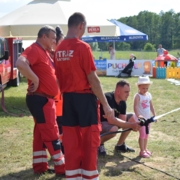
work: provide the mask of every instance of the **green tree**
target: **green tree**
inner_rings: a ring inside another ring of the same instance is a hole
[[[162,44],[164,48],[170,50],[176,48],[180,48],[180,13],[176,13],[171,9],[170,11],[166,12],[162,11],[158,14],[151,12],[147,11],[143,11],[139,12],[139,14],[135,16],[123,17],[117,20],[140,31],[148,35],[148,41],[144,41],[122,42],[116,42],[115,45],[116,50],[125,50],[130,48],[132,50],[141,50],[145,48],[147,43],[149,43],[156,49],[158,46],[158,44]],[[108,47],[110,43],[106,42],[104,43],[98,43],[98,48],[102,51],[108,51]],[[153,47],[147,46],[147,48],[151,48]]]
[[[164,48],[169,50],[173,48],[179,48],[180,46],[180,13],[176,13],[171,9],[170,11],[166,12],[162,11],[158,14],[151,12],[146,11],[142,11],[136,16],[123,17],[119,19],[118,20],[123,23],[128,25],[148,35],[148,42],[155,45],[157,49],[158,44],[162,44]],[[139,41],[141,42],[136,41],[138,42],[127,42],[131,44],[131,49],[134,50],[144,49],[144,47],[147,42]]]
[[[90,48],[94,51],[97,51],[98,49],[98,43],[96,42],[92,42],[94,43],[87,43],[92,47]]]
[[[154,51],[155,50],[154,46],[150,43],[146,43],[144,47],[144,50],[147,51]]]
[[[173,48],[175,49],[180,48],[180,13],[176,13],[178,14],[174,14],[174,22],[175,24],[173,38]]]
[[[107,42],[98,42],[98,48],[102,51],[108,51],[108,49],[109,43]]]
[[[115,49],[118,50],[130,50],[131,48],[131,47],[130,43],[124,42],[116,42],[115,45]]]

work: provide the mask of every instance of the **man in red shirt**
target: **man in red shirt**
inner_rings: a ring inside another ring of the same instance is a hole
[[[58,93],[58,87],[56,79],[55,70],[52,62],[48,53],[48,51],[56,41],[56,36],[54,28],[50,26],[44,26],[39,30],[38,35],[37,41],[27,48],[21,55],[17,60],[16,65],[19,70],[28,80],[28,86],[26,100],[27,105],[30,111],[33,116],[35,125],[34,124],[33,155],[33,169],[35,173],[43,173],[47,171],[49,172],[48,161],[47,157],[46,148],[47,148],[54,162],[54,170],[57,175],[64,174],[65,168],[64,157],[60,149],[59,132],[56,120],[56,111],[54,98]]]
[[[114,111],[110,108],[104,95],[98,78],[95,71],[96,69],[94,64],[93,57],[90,46],[86,43],[80,40],[85,31],[86,25],[86,20],[83,14],[79,13],[75,13],[68,19],[68,30],[67,35],[57,48],[55,54],[55,65],[57,78],[60,84],[61,90],[63,94],[63,114],[62,118],[63,136],[63,143],[65,151],[66,164],[65,167],[66,179],[94,179],[94,180],[98,179],[97,162],[97,150],[100,143],[100,132],[101,128],[99,115],[99,105],[97,98],[99,99],[103,107],[105,115],[110,123],[114,122]]]

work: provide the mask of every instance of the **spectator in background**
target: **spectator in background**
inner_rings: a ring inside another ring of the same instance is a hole
[[[100,55],[99,60],[103,60],[102,55],[101,57]]]
[[[136,61],[136,56],[134,54],[130,54],[130,56],[129,63],[134,61],[135,59]]]
[[[157,51],[157,56],[162,55],[163,55],[165,50],[166,49],[162,48],[162,44],[159,44]]]
[[[162,48],[162,44],[159,44],[157,51],[157,56],[165,54],[164,53],[165,50],[166,52],[166,49]],[[167,66],[167,61],[164,61],[164,66]]]
[[[134,65],[134,61],[136,58],[134,54],[130,54],[130,57],[129,62],[126,67],[122,70],[120,70],[119,75],[118,73],[117,77],[121,77],[122,72],[123,73],[128,74],[129,77],[131,77],[132,70]]]
[[[115,50],[112,45],[109,45],[109,50],[110,58],[111,60],[115,60]]]

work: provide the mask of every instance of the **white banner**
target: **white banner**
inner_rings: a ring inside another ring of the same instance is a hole
[[[152,66],[154,66],[154,61],[148,60],[135,60],[134,63],[134,67],[133,67],[131,75],[134,76],[148,75],[152,75]],[[119,74],[120,70],[123,70],[129,62],[129,60],[107,60],[106,73],[107,76],[117,76]],[[127,76],[127,74],[123,74],[122,72],[122,76]]]

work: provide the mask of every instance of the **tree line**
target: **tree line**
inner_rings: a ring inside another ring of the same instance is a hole
[[[115,45],[116,50],[148,50],[153,49],[151,50],[156,50],[158,46],[158,44],[162,44],[165,49],[169,50],[176,49],[180,48],[180,12],[176,13],[171,9],[170,11],[166,12],[161,11],[159,14],[147,11],[142,11],[137,15],[127,17],[123,17],[118,19],[117,20],[142,32],[148,35],[148,41],[125,42],[116,42]],[[100,43],[90,43],[91,46],[93,50],[98,48],[103,51],[106,51],[110,43],[102,43],[98,42]]]

